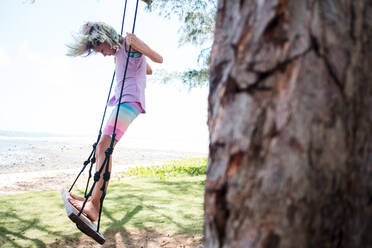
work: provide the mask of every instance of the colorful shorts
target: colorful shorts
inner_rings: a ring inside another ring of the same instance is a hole
[[[137,103],[127,102],[125,103],[121,103],[120,106],[118,118],[116,127],[115,136],[115,141],[119,141],[127,129],[129,125],[141,112],[141,106]],[[114,128],[116,115],[117,111],[117,107],[115,107],[112,112],[108,120],[104,129],[103,134],[111,136],[113,132]]]

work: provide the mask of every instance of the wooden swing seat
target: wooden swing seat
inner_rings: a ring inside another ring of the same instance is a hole
[[[61,191],[62,196],[68,217],[76,224],[77,228],[85,234],[92,238],[97,242],[100,244],[104,244],[105,242],[105,238],[102,233],[98,232],[97,231],[97,226],[92,222],[90,220],[86,215],[82,214],[79,217],[79,210],[78,210],[67,200],[70,196],[70,194],[68,190],[64,188]]]

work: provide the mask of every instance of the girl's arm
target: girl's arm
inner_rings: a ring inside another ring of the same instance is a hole
[[[152,69],[148,63],[146,63],[146,74],[148,75],[152,75]]]
[[[126,42],[127,47],[128,49],[130,45],[131,46],[136,50],[140,52],[149,58],[153,61],[157,63],[162,63],[163,61],[163,57],[159,54],[153,50],[146,44],[135,35],[136,34],[127,33]]]

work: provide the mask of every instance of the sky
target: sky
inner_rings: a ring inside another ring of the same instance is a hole
[[[73,41],[72,35],[77,33],[86,21],[102,21],[112,26],[120,33],[124,0],[37,0],[32,4],[27,0],[0,0],[0,130],[43,132],[71,135],[85,135],[95,137],[98,133],[114,69],[114,62],[111,56],[104,57],[100,54],[94,55],[84,58],[72,58],[65,55],[67,51],[66,45]],[[151,140],[155,142],[181,145],[186,143],[198,150],[206,151],[208,142],[207,112],[208,87],[189,89],[176,80],[163,85],[148,75],[146,92],[146,114],[141,115],[132,124],[125,135],[129,138],[140,140]],[[178,47],[179,23],[177,19],[166,19],[144,9],[145,4],[140,1],[136,25],[135,34],[164,57],[164,64],[149,63],[154,70],[183,71],[195,67],[200,48],[189,45]],[[124,33],[132,30],[135,0],[128,0]]]

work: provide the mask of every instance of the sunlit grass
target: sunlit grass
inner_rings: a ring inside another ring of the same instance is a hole
[[[196,176],[191,176],[187,173],[179,172],[171,174],[169,167],[173,163],[176,171],[180,166],[193,167],[192,159],[182,161],[166,163],[167,169],[166,177],[157,175],[150,177],[127,176],[115,181],[110,182],[109,191],[104,204],[104,210],[100,230],[104,233],[135,229],[140,230],[152,230],[169,232],[179,234],[202,235],[203,211],[203,184],[205,176],[195,172]],[[60,192],[56,191],[44,191],[5,196],[0,196],[0,247],[45,247],[49,243],[62,243],[68,240],[76,240],[82,235],[71,221],[67,218]],[[201,166],[195,163],[196,168]],[[205,158],[203,163],[205,167]]]
[[[175,160],[164,162],[161,166],[145,167],[138,167],[132,168],[127,171],[122,173],[125,176],[151,176],[158,177],[162,179],[173,177],[184,176],[198,176],[206,174],[206,170],[207,158],[189,158],[191,159]]]

